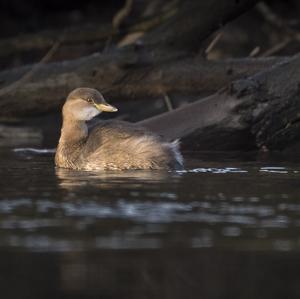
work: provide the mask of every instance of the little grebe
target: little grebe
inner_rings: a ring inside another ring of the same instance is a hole
[[[59,167],[81,170],[115,170],[138,169],[168,169],[182,167],[183,160],[178,148],[178,142],[176,141],[171,143],[163,142],[159,136],[149,132],[143,128],[135,124],[122,121],[99,121],[94,127],[88,128],[87,122],[102,112],[116,112],[118,109],[106,102],[103,97],[97,90],[89,88],[79,88],[72,91],[67,98],[62,110],[63,118],[63,122],[60,138],[55,157],[55,163]]]

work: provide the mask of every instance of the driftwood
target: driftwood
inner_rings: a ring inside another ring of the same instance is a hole
[[[281,63],[276,66],[253,76],[235,81],[227,89],[179,109],[140,122],[140,124],[160,134],[169,139],[181,138],[184,146],[190,149],[248,149],[252,148],[275,149],[284,149],[293,145],[299,141],[300,133],[300,54],[286,61]]]
[[[173,67],[169,63],[175,63],[180,58],[185,59],[191,56],[207,36],[221,25],[240,15],[256,3],[256,0],[250,0],[230,1],[226,0],[196,1],[179,1],[175,7],[171,7],[172,13],[158,26],[148,32],[139,42],[120,49],[111,50],[106,54],[98,54],[84,58],[62,63],[54,63],[39,67],[37,72],[31,74],[30,78],[12,90],[7,87],[15,82],[32,70],[32,65],[0,73],[0,104],[1,116],[7,118],[34,115],[51,111],[59,108],[64,98],[71,89],[80,86],[92,86],[101,90],[112,89],[111,95],[122,96],[127,94],[140,97],[139,85],[135,82],[146,82],[149,71],[151,76],[149,82],[159,81],[161,74],[159,67],[162,63],[165,67]],[[120,85],[127,82],[135,84],[127,88]],[[124,94],[117,91],[124,88]],[[148,85],[147,89],[152,92],[152,88]],[[160,88],[159,93],[166,92]],[[159,72],[154,72],[157,67]]]
[[[128,98],[135,99],[151,97],[161,97],[166,94],[173,95],[183,95],[188,102],[190,96],[194,98],[208,95],[213,93],[233,80],[251,75],[265,68],[269,67],[286,58],[242,59],[235,59],[217,62],[200,59],[186,59],[175,62],[168,62],[164,64],[148,65],[138,68],[134,56],[128,55],[127,51],[118,51],[115,55],[109,54],[99,54],[73,61],[61,63],[51,63],[40,67],[37,73],[33,75],[30,81],[8,93],[0,93],[0,119],[5,119],[35,115],[59,110],[66,96],[70,90],[79,86],[93,86],[104,92],[105,96],[113,101]],[[0,81],[3,86],[8,86],[21,78],[31,70],[31,66],[0,72]],[[131,67],[130,60],[133,62]]]
[[[292,146],[300,136],[298,123],[299,99],[300,58],[259,58],[229,59],[222,61],[208,61],[201,57],[208,42],[207,37],[221,26],[245,12],[258,1],[254,0],[220,0],[198,1],[171,1],[161,10],[159,15],[154,15],[142,25],[136,23],[123,21],[131,13],[132,1],[125,1],[129,5],[117,13],[109,30],[96,38],[96,42],[105,48],[104,52],[69,61],[45,63],[46,59],[35,65],[30,65],[0,72],[0,120],[7,120],[45,114],[52,111],[59,111],[66,96],[72,89],[81,86],[97,87],[110,101],[145,100],[150,101],[159,98],[168,99],[167,105],[171,107],[169,99],[181,97],[186,102],[197,101],[167,113],[139,122],[168,139],[181,138],[183,146],[189,149],[283,149]],[[94,40],[97,32],[93,32],[92,36],[79,35],[76,42],[76,34],[61,39],[64,47],[82,42],[83,39]],[[50,38],[42,43],[52,47]],[[7,46],[4,55],[14,48]],[[136,37],[129,36],[133,31],[138,33]],[[36,45],[30,43],[31,50]],[[212,48],[215,39],[208,48]],[[25,48],[23,43],[20,51]]]

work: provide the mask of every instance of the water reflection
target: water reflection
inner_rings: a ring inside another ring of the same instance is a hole
[[[57,177],[59,181],[59,186],[63,188],[71,191],[80,188],[90,186],[98,187],[100,189],[110,189],[118,187],[118,184],[128,183],[133,184],[132,189],[144,183],[156,183],[168,179],[176,174],[175,172],[161,171],[151,171],[147,170],[143,171],[99,171],[95,172],[89,171],[78,171],[60,168],[56,168],[55,171]],[[180,177],[178,174],[177,176],[179,179]]]

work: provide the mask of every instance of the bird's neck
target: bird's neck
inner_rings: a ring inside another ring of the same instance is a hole
[[[59,143],[68,143],[69,145],[74,144],[80,144],[85,142],[88,135],[88,129],[85,121],[81,121],[70,118],[64,117],[61,132]]]
[[[87,139],[88,134],[88,130],[87,126],[85,122],[66,118],[64,117],[63,121],[63,125],[61,130],[61,134],[56,152],[55,159],[56,165],[67,168],[76,168],[80,161],[83,147]]]

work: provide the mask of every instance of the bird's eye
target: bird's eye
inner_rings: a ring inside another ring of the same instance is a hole
[[[87,102],[92,103],[93,102],[92,98],[89,98],[88,97]]]

